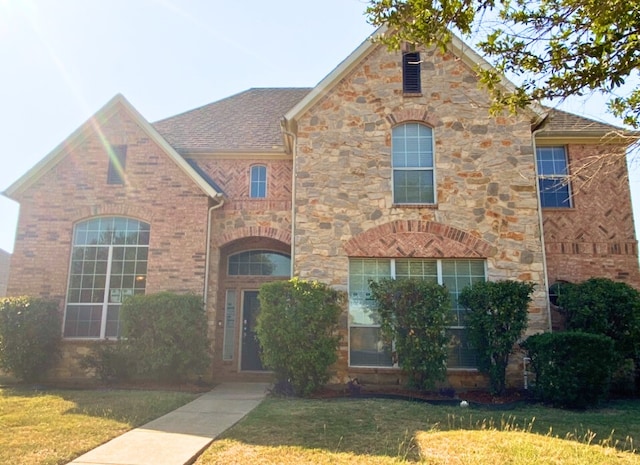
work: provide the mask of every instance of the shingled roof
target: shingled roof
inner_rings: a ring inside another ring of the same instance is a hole
[[[282,117],[299,103],[313,89],[309,88],[253,88],[248,90],[190,111],[153,123],[153,127],[162,135],[177,152],[183,155],[202,153],[241,152],[270,152],[282,150],[283,142],[280,124]],[[537,127],[537,137],[601,137],[615,133],[633,135],[621,128],[573,114],[562,110],[547,108],[549,113]]]
[[[284,114],[297,104],[312,89],[308,88],[253,88],[246,91],[178,115],[153,123],[153,127],[163,136],[175,150],[181,153],[252,152],[273,151],[283,146],[280,121]]]
[[[557,109],[548,109],[549,113],[537,129],[537,137],[565,136],[600,137],[608,135],[630,133],[626,130],[622,128],[590,119],[561,110]]]

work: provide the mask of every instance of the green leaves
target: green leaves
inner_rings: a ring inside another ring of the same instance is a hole
[[[128,298],[121,307],[122,342],[126,347],[126,354],[135,357],[135,369],[140,376],[156,379],[176,381],[199,374],[208,367],[210,362],[209,343],[207,336],[207,318],[201,298],[192,294],[183,295],[165,292],[155,294],[139,295]]]
[[[279,281],[265,284],[261,286],[259,295],[260,305],[256,331],[262,350],[262,361],[265,366],[273,370],[279,383],[290,383],[296,395],[305,396],[320,388],[329,378],[328,369],[337,359],[337,352],[340,339],[337,334],[338,322],[345,296],[327,285],[316,281],[305,281],[295,278],[289,281]]]
[[[633,359],[640,366],[640,293],[628,284],[614,281],[604,278],[593,278],[578,284],[561,284],[558,300],[558,304],[566,318],[566,329],[582,331],[593,334],[600,334],[608,336],[614,340],[617,353],[623,358]]]
[[[531,359],[531,363],[536,375],[535,391],[540,400],[558,407],[583,408],[596,405],[608,395],[614,361],[613,341],[607,336],[570,331],[531,335],[523,344]]]
[[[490,282],[481,282],[463,289],[459,297],[459,303],[469,310],[467,317],[467,322],[470,339],[478,352],[478,361],[480,369],[489,375],[492,393],[501,394],[505,389],[505,378],[509,357],[516,343],[527,327],[528,307],[534,287],[534,283],[506,280]]]
[[[631,77],[637,80],[640,64],[640,3],[623,0],[541,0],[537,2],[518,1],[446,0],[370,0],[366,13],[370,22],[375,25],[386,24],[389,28],[387,35],[380,40],[391,48],[398,49],[404,43],[445,46],[452,30],[475,42],[474,46],[502,73],[509,73],[519,85],[513,93],[494,85],[495,78],[478,71],[494,100],[494,110],[507,108],[512,112],[525,107],[533,101],[560,99],[596,91],[609,94]],[[625,124],[640,128],[640,102],[637,94],[640,90],[637,83],[630,96],[613,96],[608,105],[613,114],[624,119]]]
[[[30,382],[41,380],[53,365],[59,353],[61,337],[61,324],[58,302],[29,297],[1,298],[0,303],[0,367],[25,381]]]
[[[387,341],[395,344],[399,364],[409,375],[409,384],[419,389],[428,389],[433,387],[436,382],[445,378],[449,338],[446,334],[446,329],[452,319],[450,294],[445,287],[433,282],[417,279],[405,279],[399,280],[385,279],[381,281],[369,283],[376,304],[382,332]]]

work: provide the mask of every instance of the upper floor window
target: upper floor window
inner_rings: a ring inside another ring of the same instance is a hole
[[[291,261],[290,256],[282,253],[261,250],[256,250],[238,253],[230,256],[228,260],[228,276],[270,276],[289,277],[291,270]]]
[[[78,223],[74,229],[70,270],[64,322],[64,338],[117,338],[120,334],[119,312],[122,302],[129,296],[145,293],[150,228],[148,224],[134,219],[119,217],[101,217]]]
[[[266,174],[267,170],[266,166],[261,165],[251,166],[250,185],[250,197],[255,198],[265,198],[266,196],[267,179]]]
[[[125,145],[117,145],[115,146],[110,146],[108,150],[109,161],[107,177],[107,184],[124,184],[124,176],[126,160],[127,146]]]
[[[565,208],[571,207],[571,197],[568,173],[568,165],[565,147],[559,146],[553,147],[538,147],[536,155],[537,161],[539,188],[542,207]]]
[[[392,128],[392,158],[393,180],[393,195],[395,204],[435,204],[433,131],[430,127],[417,123],[407,123]]]
[[[421,93],[421,86],[420,65],[421,61],[419,52],[408,52],[403,54],[403,93]]]

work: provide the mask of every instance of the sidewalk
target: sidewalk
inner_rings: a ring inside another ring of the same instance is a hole
[[[216,387],[211,391],[172,412],[124,434],[73,460],[69,465],[183,465],[190,463],[221,433],[236,423],[260,403],[266,395],[269,385],[265,383],[225,383]]]

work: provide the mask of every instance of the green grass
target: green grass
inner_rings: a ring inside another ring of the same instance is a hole
[[[613,402],[605,408],[595,411],[577,412],[527,405],[506,411],[440,406],[396,400],[369,399],[355,400],[294,400],[270,398],[265,401],[242,421],[225,433],[197,460],[196,465],[231,464],[380,464],[408,463],[477,465],[484,464],[544,465],[549,464],[640,464],[640,455],[636,454],[633,438],[640,438],[640,401]]]
[[[38,391],[23,389],[0,389],[0,464],[45,465],[63,464],[112,438],[162,415],[194,399],[197,395],[179,392],[111,390],[107,391],[56,390],[52,391]]]

